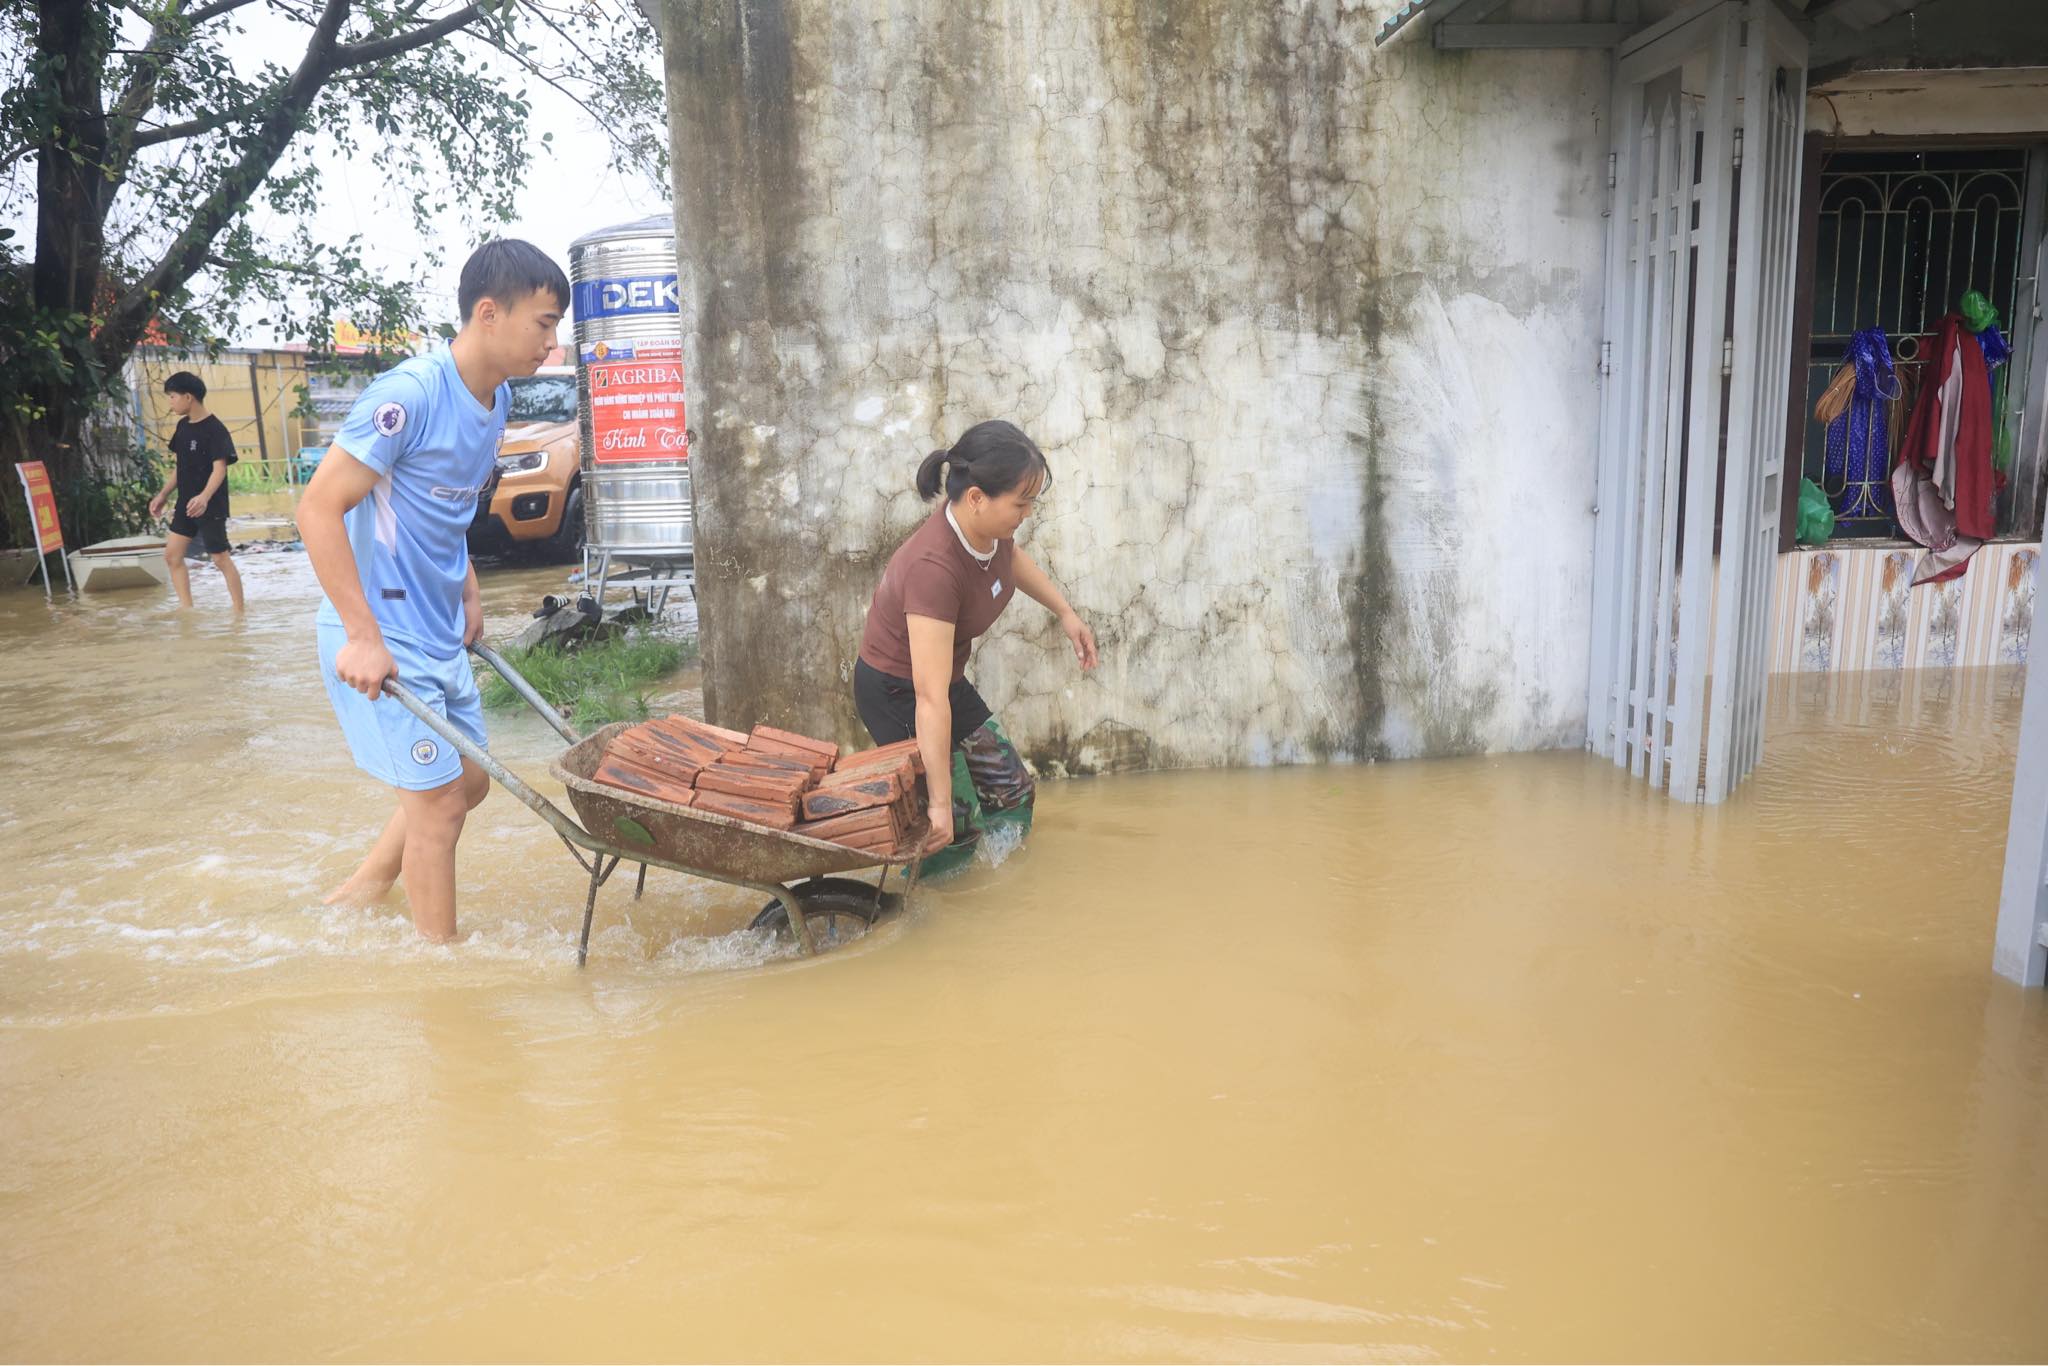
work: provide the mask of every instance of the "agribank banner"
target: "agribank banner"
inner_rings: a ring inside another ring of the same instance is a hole
[[[633,461],[671,461],[687,459],[688,439],[685,416],[682,341],[676,338],[586,344],[581,348],[590,404],[593,461],[599,464]]]

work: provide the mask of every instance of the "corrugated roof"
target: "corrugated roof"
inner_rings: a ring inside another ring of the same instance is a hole
[[[1866,29],[1878,26],[1923,4],[1926,0],[1814,0],[1806,7],[1809,18],[1829,20],[1853,29]],[[1413,21],[1426,15],[1432,24],[1447,18],[1468,0],[1406,0],[1381,25],[1375,36],[1375,46],[1382,45],[1405,30]]]
[[[1413,20],[1427,12],[1433,22],[1441,20],[1464,4],[1467,0],[1406,0],[1381,26],[1375,37],[1375,46],[1382,45],[1398,34]]]
[[[1854,29],[1865,29],[1877,26],[1921,4],[1925,0],[1832,0],[1832,3],[1819,2],[1809,5],[1808,12],[1811,17],[1828,19]]]

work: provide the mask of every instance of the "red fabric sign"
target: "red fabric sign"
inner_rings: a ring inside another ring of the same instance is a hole
[[[38,548],[44,554],[62,552],[64,544],[52,487],[44,463],[37,461],[17,464],[16,468],[22,480],[35,524]]]

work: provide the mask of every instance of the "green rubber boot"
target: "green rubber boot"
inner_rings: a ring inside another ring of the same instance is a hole
[[[1036,784],[998,721],[993,718],[966,738],[952,754],[955,842],[923,861],[918,874],[923,879],[951,877],[973,861],[983,840],[1003,827],[1013,827],[1019,841],[1031,826]]]

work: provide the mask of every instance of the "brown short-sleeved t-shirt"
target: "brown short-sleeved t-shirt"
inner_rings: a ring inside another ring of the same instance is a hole
[[[963,679],[971,645],[1000,615],[1016,592],[1012,576],[1013,541],[999,540],[986,568],[969,553],[947,517],[944,504],[895,551],[874,594],[859,653],[873,669],[905,679],[913,677],[906,617],[916,615],[952,622],[954,626],[953,681]]]

